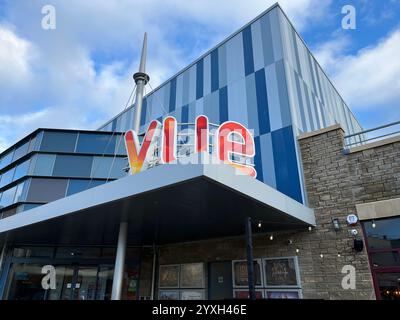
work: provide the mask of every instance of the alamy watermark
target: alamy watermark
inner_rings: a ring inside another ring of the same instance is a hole
[[[41,10],[41,13],[45,16],[43,16],[41,21],[41,25],[44,30],[55,30],[56,28],[56,10],[54,6],[52,5],[44,5]]]
[[[342,7],[341,13],[345,15],[342,19],[341,24],[342,28],[346,30],[351,29],[351,30],[355,30],[356,28],[356,10],[354,6],[352,5],[346,5]]]

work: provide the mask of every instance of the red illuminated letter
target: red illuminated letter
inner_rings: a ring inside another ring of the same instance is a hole
[[[148,153],[154,152],[155,144],[155,137],[160,134],[161,127],[161,123],[155,120],[150,123],[143,141],[141,146],[140,146],[138,137],[136,132],[132,130],[127,131],[125,134],[125,143],[128,156],[129,163],[131,175],[139,172],[147,167],[147,162],[146,160]]]
[[[173,161],[176,159],[177,139],[177,123],[175,118],[171,116],[164,119],[163,127],[162,144],[162,156],[161,161],[164,163],[168,163]]]
[[[196,118],[195,127],[196,134],[195,141],[195,152],[208,152],[209,140],[208,118],[205,116],[201,115]]]
[[[254,157],[255,153],[254,141],[251,134],[244,126],[239,123],[231,121],[226,121],[217,129],[217,151],[220,160],[235,167],[244,173],[253,177],[256,177],[256,170],[251,166],[240,162],[232,161],[232,155],[246,158],[247,157]],[[233,136],[235,136],[241,140],[237,139],[233,140]]]

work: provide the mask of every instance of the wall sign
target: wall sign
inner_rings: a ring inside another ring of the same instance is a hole
[[[346,219],[348,224],[349,225],[353,225],[357,224],[358,220],[358,219],[357,215],[353,214],[349,214]]]
[[[170,163],[177,160],[177,147],[178,123],[174,117],[169,116],[164,119],[163,124],[156,120],[151,121],[141,144],[136,131],[130,130],[125,133],[125,143],[129,161],[130,173],[135,174],[149,168],[154,157],[155,151],[159,150],[158,155],[160,163]],[[256,178],[256,171],[254,167],[248,163],[248,160],[253,158],[255,154],[255,145],[253,137],[249,130],[240,123],[232,121],[226,121],[219,126],[215,132],[212,147],[214,152],[221,161],[234,167],[243,173]],[[210,140],[209,121],[206,116],[202,115],[196,118],[194,132],[194,152],[209,152]]]

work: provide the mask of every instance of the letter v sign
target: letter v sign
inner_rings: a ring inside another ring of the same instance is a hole
[[[154,150],[156,146],[156,137],[160,135],[161,131],[161,124],[158,120],[153,120],[149,125],[141,146],[140,147],[138,136],[136,132],[132,130],[127,131],[125,134],[125,142],[131,173],[131,174],[135,174],[139,172],[148,168],[149,164],[148,160],[152,157],[147,157],[148,153],[150,155],[154,153]]]

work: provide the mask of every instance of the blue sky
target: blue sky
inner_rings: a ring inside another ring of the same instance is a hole
[[[143,32],[147,30],[149,37],[148,71],[151,75],[151,86],[155,87],[269,7],[275,0],[162,0],[99,0],[93,1],[63,0],[0,0],[0,151],[38,127],[52,127],[94,129],[123,109],[133,85],[132,74],[137,68]],[[347,1],[313,0],[284,0],[279,2],[328,75],[363,126],[367,128],[400,119],[400,0],[369,0]],[[56,30],[45,30],[41,28],[42,6],[52,4],[56,10]],[[342,6],[351,4],[356,8],[356,30],[341,29]]]

